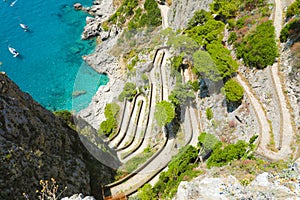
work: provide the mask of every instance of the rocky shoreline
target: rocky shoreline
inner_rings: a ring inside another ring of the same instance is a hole
[[[80,111],[77,115],[86,121],[96,129],[98,129],[101,122],[105,120],[104,111],[105,105],[115,100],[118,96],[122,90],[125,83],[121,69],[118,59],[110,54],[111,49],[113,48],[117,41],[120,34],[120,29],[115,26],[108,29],[102,27],[102,23],[106,20],[114,13],[115,9],[113,5],[113,0],[94,0],[92,7],[83,7],[80,3],[76,3],[73,5],[74,9],[84,11],[88,13],[94,17],[86,17],[86,25],[83,32],[81,37],[85,40],[90,38],[97,37],[97,42],[99,42],[92,54],[82,57],[85,62],[99,73],[108,75],[109,81],[106,85],[100,87],[92,99],[88,107]]]

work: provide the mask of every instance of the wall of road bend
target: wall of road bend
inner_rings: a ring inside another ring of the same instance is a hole
[[[140,93],[136,95],[135,96],[133,102],[133,106],[130,113],[129,117],[129,121],[128,122],[125,130],[121,138],[118,142],[113,148],[115,149],[119,147],[120,143],[121,144],[125,137],[128,130],[129,125],[133,115],[133,111],[134,111],[136,105],[137,97],[141,95],[141,93]]]
[[[137,121],[134,129],[134,133],[132,138],[131,138],[130,142],[123,147],[117,149],[116,151],[119,151],[124,150],[131,146],[134,141],[134,139],[135,139],[138,126],[140,119],[141,110],[142,110],[144,104],[144,100],[141,100],[141,102],[138,112],[137,117]],[[138,104],[140,102],[139,100]]]
[[[150,116],[150,113],[148,113],[145,129],[145,131],[144,131],[141,139],[136,147],[131,151],[122,158],[124,159],[136,152],[142,145],[145,139],[146,132],[148,131]],[[151,82],[150,87],[150,96],[148,109],[149,111],[151,110],[152,102],[153,89],[153,85]]]

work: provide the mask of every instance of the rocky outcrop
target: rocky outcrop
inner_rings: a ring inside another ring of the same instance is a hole
[[[288,170],[281,174],[277,174],[263,173],[259,175],[247,186],[241,185],[239,181],[233,176],[216,178],[208,177],[199,177],[190,182],[184,181],[180,183],[176,196],[173,200],[200,199],[210,200],[219,199],[286,199],[298,199],[300,191],[299,184],[299,175],[296,171]]]
[[[67,196],[77,193],[91,194],[97,198],[101,198],[101,184],[105,184],[111,181],[113,177],[113,171],[99,162],[91,156],[82,143],[77,133],[50,112],[34,101],[30,95],[22,92],[17,85],[10,80],[3,72],[0,75],[0,162],[0,186],[1,190],[0,195],[0,199],[25,199],[22,195],[24,193],[28,195],[29,199],[37,199],[36,189],[40,189],[40,180],[49,180],[53,177],[61,188],[68,187],[62,195]]]
[[[95,0],[92,6],[90,7],[82,7],[81,8],[79,4],[74,4],[74,9],[78,10],[82,10],[87,12],[94,17],[87,17],[86,20],[86,25],[82,34],[81,38],[85,40],[94,37],[100,36],[100,37],[102,41],[107,39],[111,36],[118,34],[119,29],[118,31],[115,25],[112,28],[108,29],[101,27],[101,23],[105,21],[114,13],[115,9],[113,5],[113,0]]]
[[[98,129],[101,122],[105,120],[104,109],[106,104],[116,100],[116,99],[123,89],[124,84],[125,82],[120,65],[117,58],[111,55],[110,52],[113,47],[116,43],[119,37],[111,37],[111,38],[103,42],[97,46],[93,54],[89,55],[83,58],[90,66],[100,73],[107,74],[109,78],[109,82],[104,86],[100,87],[87,108],[80,111],[78,114],[81,118],[85,120],[89,123],[96,129]]]
[[[212,3],[212,0],[173,0],[171,8],[168,17],[169,25],[176,30],[181,29],[187,26],[188,21],[193,17],[195,11],[203,9],[205,10],[209,10],[209,4]]]
[[[80,193],[81,194],[75,194],[70,197],[65,197],[60,200],[96,200],[94,197],[90,196],[84,196],[84,195]]]

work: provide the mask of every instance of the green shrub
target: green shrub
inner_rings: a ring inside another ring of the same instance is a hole
[[[190,97],[190,99],[195,97],[191,87],[189,84],[183,84],[178,82],[175,86],[173,90],[172,90],[170,95],[169,96],[169,100],[176,106],[182,105],[187,103],[189,99]]]
[[[247,152],[248,145],[246,142],[242,141],[239,141],[235,144],[229,144],[227,145],[223,148],[215,148],[212,153],[210,157],[208,158],[207,163],[208,168],[210,168],[214,166],[220,167],[225,165],[234,160],[238,160],[242,158],[246,158],[247,156],[248,150]]]
[[[221,19],[225,20],[230,18],[234,18],[236,15],[238,10],[239,4],[240,2],[236,0],[214,0],[212,4],[210,4],[210,8],[212,12],[212,13],[217,14],[221,17]]]
[[[297,0],[289,6],[286,13],[286,17],[289,18],[293,16],[298,14],[299,16],[300,12],[300,0]]]
[[[238,38],[236,32],[231,32],[229,35],[228,42],[229,44],[233,44],[237,39]]]
[[[243,38],[242,43],[236,44],[237,48],[237,54],[238,58],[243,58],[244,63],[249,67],[255,67],[259,69],[262,69],[274,63],[275,59],[278,55],[277,45],[275,39],[275,30],[271,20],[267,20],[269,21],[264,22],[257,26],[254,32]]]
[[[193,16],[189,21],[188,24],[187,29],[191,29],[196,26],[200,25],[204,25],[207,21],[213,19],[212,14],[202,9],[197,11],[196,11]]]
[[[226,98],[228,101],[235,102],[239,102],[243,98],[244,92],[243,88],[239,83],[232,79],[230,79],[230,80],[226,82],[224,86],[226,94]]]
[[[280,34],[280,42],[286,42],[289,37],[297,36],[295,37],[299,36],[300,32],[300,20],[298,19],[295,19],[291,20],[288,24],[287,23],[281,31]]]
[[[211,120],[213,117],[213,113],[212,109],[208,107],[207,109],[206,107],[206,116],[208,120]]]
[[[104,116],[105,114],[106,120],[102,122],[101,123],[98,132],[99,135],[105,135],[108,137],[116,130],[117,126],[117,122],[116,118],[119,112],[120,108],[118,104],[114,103],[111,103],[107,104],[104,111]]]
[[[156,109],[154,115],[157,122],[159,126],[164,126],[171,122],[174,119],[175,115],[175,108],[173,104],[164,100],[156,104]]]
[[[128,101],[132,101],[134,97],[137,93],[136,86],[136,84],[129,82],[127,82],[124,87],[122,92],[121,93],[118,98],[119,101],[124,101],[125,97]]]
[[[217,67],[218,73],[222,78],[226,78],[231,76],[231,75],[237,71],[238,67],[238,65],[236,61],[232,59],[231,54],[230,56],[230,51],[224,47],[221,43],[217,42],[213,42],[213,43],[207,45],[208,53],[209,51],[210,55]]]

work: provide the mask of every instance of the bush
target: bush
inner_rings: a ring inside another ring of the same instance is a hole
[[[206,110],[206,116],[208,120],[211,120],[213,117],[213,113],[212,109],[208,107]]]
[[[132,101],[134,97],[137,93],[136,86],[136,84],[129,82],[127,82],[124,87],[122,92],[121,93],[118,98],[119,101],[124,101],[125,97],[128,101]]]
[[[212,13],[217,14],[221,17],[221,19],[225,20],[230,18],[234,18],[235,17],[238,10],[238,7],[240,2],[235,0],[214,0],[212,4],[210,4],[210,8],[212,12]]]
[[[246,158],[248,153],[247,151],[248,145],[246,142],[242,141],[239,141],[235,144],[229,144],[227,145],[223,148],[215,148],[213,152],[207,161],[207,165],[209,169],[210,168],[214,166],[220,167],[225,165],[234,160],[238,160],[242,158]]]
[[[285,25],[283,29],[281,30],[280,35],[280,42],[286,42],[289,37],[296,37],[294,36],[298,37],[300,33],[300,20],[298,19],[293,19],[293,20],[289,22],[289,23]]]
[[[249,67],[255,67],[259,69],[262,69],[268,66],[273,64],[278,54],[277,46],[275,40],[275,30],[271,20],[267,20],[269,21],[264,22],[257,26],[255,31],[244,38],[241,43],[237,44],[237,54],[238,58],[243,58],[244,63]]]
[[[237,71],[238,67],[238,65],[236,61],[232,59],[231,54],[230,56],[230,51],[224,47],[221,43],[216,42],[210,43],[212,44],[207,45],[208,53],[209,51],[210,55],[217,67],[218,71],[222,78],[226,78],[231,76],[231,75]]]
[[[157,122],[159,126],[164,126],[171,122],[174,119],[175,115],[175,108],[173,104],[164,100],[156,104],[156,109],[154,115]]]
[[[176,106],[187,104],[189,98],[193,98],[195,97],[191,87],[189,84],[176,83],[175,87],[174,88],[169,96],[169,100]]]
[[[239,83],[232,79],[230,79],[230,80],[226,82],[224,86],[226,94],[226,98],[228,101],[235,102],[239,102],[243,98],[244,92],[243,88]]]
[[[118,113],[119,113],[120,108],[118,104],[114,103],[109,103],[111,104],[107,104],[104,111],[104,116],[105,114],[106,120],[102,122],[101,121],[100,127],[98,131],[98,134],[103,135],[103,134],[107,136],[108,137],[112,134],[117,127],[117,122],[116,118]]]
[[[289,18],[295,15],[300,14],[300,0],[297,0],[289,6],[286,13],[286,17]]]
[[[238,38],[236,32],[231,32],[229,35],[228,42],[229,44],[233,44],[237,39]]]

